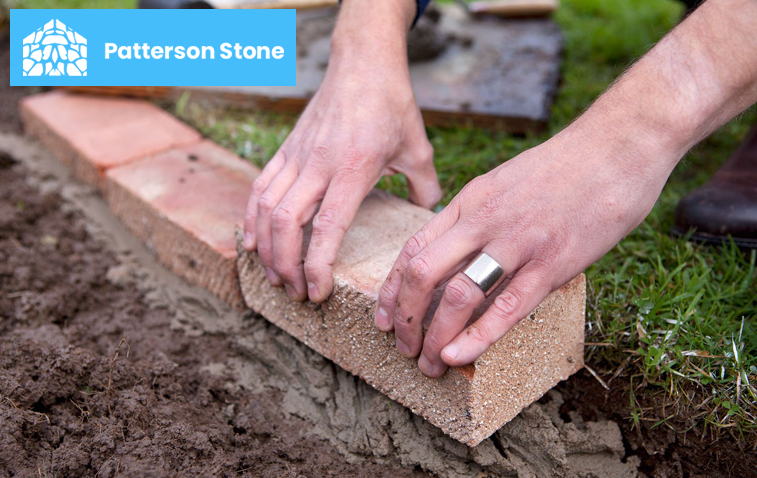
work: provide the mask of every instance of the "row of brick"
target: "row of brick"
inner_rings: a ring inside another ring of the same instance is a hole
[[[396,353],[393,334],[382,334],[371,324],[378,291],[403,243],[429,219],[432,213],[376,190],[364,202],[352,227],[347,233],[334,268],[336,290],[324,305],[291,302],[280,288],[270,287],[255,254],[246,253],[234,237],[234,227],[241,223],[250,187],[259,170],[208,140],[183,123],[146,101],[91,97],[52,92],[25,98],[20,105],[26,132],[42,141],[82,181],[99,188],[113,211],[131,231],[153,250],[158,260],[187,281],[206,288],[236,308],[248,306],[337,364],[360,377],[464,443],[476,445],[549,389],[582,367],[585,284],[583,275],[551,294],[534,312],[471,366],[451,370],[439,379],[428,379],[418,372],[416,364]]]
[[[234,226],[243,215],[251,183],[259,173],[258,169],[210,141],[202,139],[199,133],[174,117],[146,101],[73,95],[55,91],[25,98],[21,103],[21,114],[26,132],[46,145],[73,173],[78,180],[100,188],[110,207],[131,231],[152,249],[162,264],[191,283],[204,287],[237,308],[243,307],[234,261],[236,254],[233,232]]]

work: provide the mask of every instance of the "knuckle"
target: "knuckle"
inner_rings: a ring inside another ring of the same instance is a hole
[[[474,291],[472,286],[464,280],[459,278],[455,278],[450,281],[446,287],[443,297],[447,305],[455,309],[463,309],[474,300]]]
[[[394,329],[398,336],[402,337],[406,337],[410,336],[413,330],[413,320],[407,321],[407,314],[402,311],[398,310],[394,322]]]
[[[267,187],[267,182],[265,178],[259,175],[253,182],[252,187],[252,193],[255,195],[262,195]]]
[[[392,273],[387,279],[382,286],[380,292],[380,301],[389,301],[396,297],[398,294],[399,289],[398,284],[400,282],[394,279],[394,273]]]
[[[425,235],[422,230],[411,237],[407,242],[404,247],[404,253],[410,257],[414,257],[422,251],[425,246]]]
[[[505,290],[503,293],[496,297],[492,305],[495,309],[496,315],[498,319],[510,322],[512,321],[514,315],[519,309],[521,302],[520,298],[514,292]]]
[[[295,221],[295,214],[290,206],[285,204],[281,204],[273,210],[271,218],[273,228],[277,230],[281,230],[289,228]]]
[[[260,211],[266,214],[270,214],[277,204],[276,198],[273,194],[269,192],[264,192],[260,197],[258,201],[258,207]]]
[[[417,256],[409,261],[407,271],[407,283],[414,285],[423,285],[427,283],[429,278],[431,275],[431,267],[427,260],[423,257],[419,257]]]
[[[487,346],[491,345],[491,341],[489,337],[489,333],[482,324],[476,323],[467,328],[466,333],[473,341],[486,344]]]
[[[428,333],[425,338],[423,347],[424,351],[430,351],[434,352],[434,355],[442,349],[446,344],[443,344],[438,336],[438,335],[432,333]]]
[[[303,265],[304,272],[308,278],[314,280],[326,274],[326,268],[318,260],[314,259],[306,259]]]
[[[284,280],[288,282],[294,281],[297,275],[296,273],[296,269],[290,265],[286,265],[278,263],[279,262],[274,261],[274,268],[277,274]]]
[[[314,233],[320,233],[329,232],[335,229],[340,229],[345,230],[344,226],[340,223],[338,211],[332,207],[325,208],[322,208],[313,220],[313,225]]]
[[[428,140],[425,140],[419,145],[416,153],[419,160],[424,163],[433,163],[434,152],[434,148]]]

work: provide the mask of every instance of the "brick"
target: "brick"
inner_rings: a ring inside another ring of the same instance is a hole
[[[19,105],[26,133],[36,138],[48,147],[58,159],[71,168],[76,178],[91,185],[100,186],[105,171],[110,168],[175,147],[199,142],[201,138],[199,133],[164,111],[144,100],[84,96],[55,91],[24,98]]]
[[[409,360],[396,353],[394,333],[384,334],[374,327],[373,320],[379,290],[404,243],[432,217],[432,213],[379,191],[373,191],[364,202],[355,221],[346,234],[334,267],[335,290],[323,305],[291,302],[282,289],[269,286],[255,253],[248,253],[241,246],[241,236],[237,231],[238,267],[241,289],[247,306],[354,375],[360,376],[378,390],[406,406],[454,438],[470,446],[478,444],[560,381],[567,378],[583,366],[583,348],[585,305],[585,277],[581,275],[548,296],[529,317],[523,320],[472,365],[451,369],[438,379],[428,379],[419,372],[415,360]],[[478,316],[489,304],[484,304],[473,316]],[[427,324],[435,307],[431,307]]]
[[[235,267],[236,249],[234,237],[235,224],[242,222],[252,182],[260,170],[209,141],[203,141],[194,145],[172,149],[163,153],[107,170],[103,192],[111,209],[131,231],[154,251],[159,261],[189,282],[205,288],[237,308],[243,306]]]

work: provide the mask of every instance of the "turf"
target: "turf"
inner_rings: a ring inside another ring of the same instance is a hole
[[[757,310],[757,278],[755,253],[744,254],[733,246],[716,249],[701,248],[668,235],[677,201],[688,191],[703,183],[735,148],[757,118],[754,107],[691,151],[676,169],[647,220],[587,272],[589,287],[587,331],[587,363],[602,381],[613,387],[629,388],[629,420],[647,426],[696,427],[700,432],[714,434],[727,431],[748,442],[757,440],[757,333],[754,322]],[[562,69],[562,82],[553,110],[547,133],[538,136],[520,137],[478,129],[460,128],[428,128],[428,135],[435,149],[435,161],[445,195],[442,202],[446,203],[470,180],[548,138],[571,122],[620,74],[680,20],[683,7],[671,0],[564,0],[555,18],[565,34],[565,59]],[[294,126],[295,117],[204,109],[185,96],[175,106],[175,112],[214,140],[263,167]],[[12,0],[11,5],[27,7],[130,7],[134,0]],[[403,177],[382,179],[380,186],[401,195],[407,194]],[[664,406],[652,412],[642,404],[655,402]]]

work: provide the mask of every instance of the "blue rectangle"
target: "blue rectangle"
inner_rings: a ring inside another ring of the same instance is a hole
[[[296,82],[296,11],[259,9],[219,10],[121,10],[11,9],[10,86],[47,86],[70,85],[108,86],[294,86]]]

